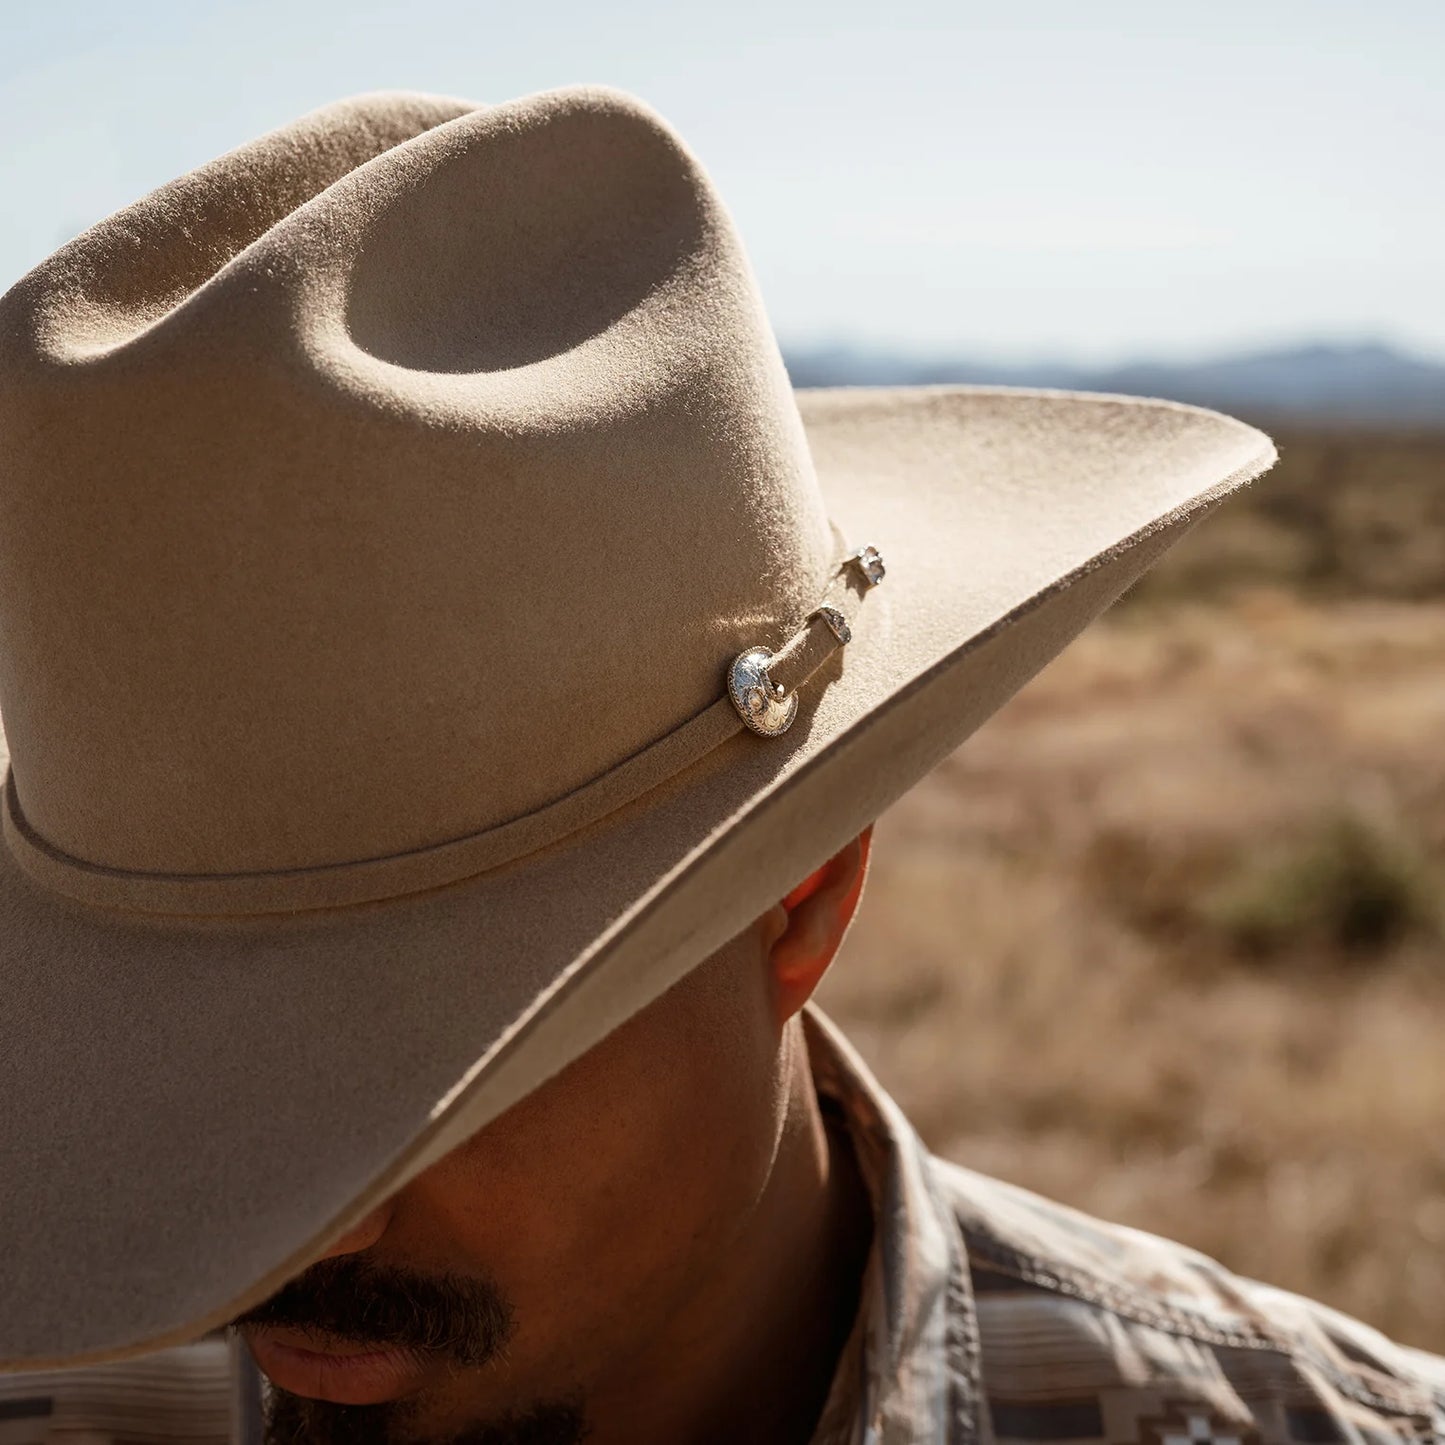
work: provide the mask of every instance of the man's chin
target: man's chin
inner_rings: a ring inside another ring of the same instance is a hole
[[[266,1445],[579,1445],[588,1435],[585,1414],[576,1401],[545,1404],[498,1419],[437,1431],[426,1430],[420,1401],[413,1399],[375,1404],[346,1404],[299,1396],[274,1386],[269,1393],[265,1435]]]
[[[346,1405],[300,1396],[273,1386],[270,1391],[266,1414],[265,1445],[371,1445],[400,1445],[418,1438],[409,1431],[394,1405]]]

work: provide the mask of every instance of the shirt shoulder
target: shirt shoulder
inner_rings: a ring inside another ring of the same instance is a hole
[[[233,1386],[230,1352],[226,1340],[211,1337],[189,1345],[170,1348],[127,1361],[52,1371],[0,1375],[0,1445],[181,1445],[227,1445],[232,1437]]]
[[[930,1181],[960,1229],[973,1281],[984,1410],[999,1445],[1049,1441],[1113,1445],[1317,1445],[1445,1441],[1445,1359],[1401,1346],[1357,1320],[1303,1297],[1236,1275],[1197,1251],[1141,1231],[1106,1223],[1018,1188],[939,1160],[930,1161]]]

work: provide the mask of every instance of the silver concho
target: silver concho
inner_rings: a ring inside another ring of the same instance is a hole
[[[751,730],[763,736],[772,737],[785,732],[795,719],[798,706],[797,694],[785,695],[782,688],[772,682],[766,667],[774,655],[765,648],[755,647],[740,654],[730,666],[728,678],[729,695],[744,724]]]
[[[840,610],[829,604],[821,604],[810,616],[809,621],[814,617],[820,617],[826,624],[839,644],[847,644],[851,639],[851,629],[845,616]]]

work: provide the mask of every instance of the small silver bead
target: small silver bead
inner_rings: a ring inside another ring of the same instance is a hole
[[[870,586],[875,586],[881,583],[886,573],[883,557],[877,548],[871,545],[865,545],[849,558],[849,562],[855,565]]]
[[[809,616],[822,618],[840,644],[847,644],[851,639],[851,631],[847,619],[840,610],[828,604],[822,604]]]

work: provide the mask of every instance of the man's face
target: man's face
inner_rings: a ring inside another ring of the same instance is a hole
[[[705,1318],[709,1299],[724,1308],[733,1247],[762,1197],[787,1111],[781,1024],[763,919],[598,1046],[420,1176],[270,1300],[237,1322],[274,1387],[269,1439],[280,1442],[443,1440],[471,1445],[580,1440],[592,1410],[620,1397],[649,1374],[649,1354],[668,1331],[676,1342]]]

